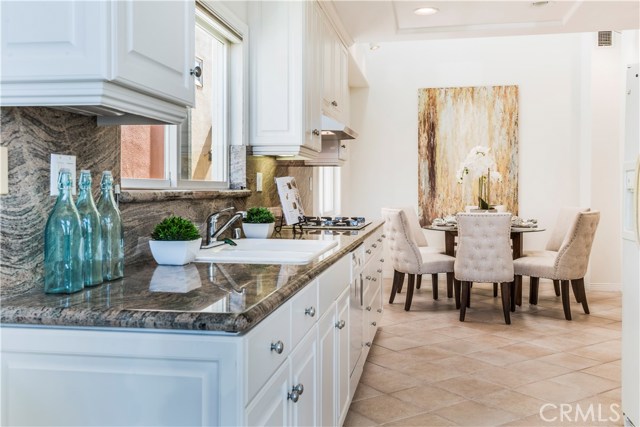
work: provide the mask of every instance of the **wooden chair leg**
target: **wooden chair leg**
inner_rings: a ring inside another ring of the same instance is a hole
[[[453,291],[454,273],[452,272],[450,273],[446,273],[447,281],[447,298],[452,298],[453,296]]]
[[[570,306],[569,284],[569,280],[561,280],[561,294],[564,312],[566,320],[572,320]]]
[[[533,305],[537,305],[538,303],[539,289],[539,278],[535,277],[530,277],[530,286],[529,299],[529,303]]]
[[[457,280],[454,280],[454,284],[455,298],[455,305],[456,309],[460,309],[461,303],[461,282]]]
[[[560,281],[558,280],[553,280],[555,294],[556,296],[560,296]]]
[[[585,287],[584,284],[584,280],[583,278],[572,281],[573,285],[575,282],[575,289],[577,289],[581,304],[582,304],[583,310],[585,314],[590,314],[590,313],[587,300]]]
[[[515,297],[515,281],[509,283],[510,291],[510,310],[511,312],[515,312],[516,310]]]
[[[516,305],[521,306],[522,306],[522,276],[515,276],[515,301]]]
[[[498,283],[493,283],[493,294],[494,298],[498,296]]]
[[[400,285],[404,278],[404,273],[401,273],[396,270],[394,270],[394,274],[393,279],[391,292],[389,300],[389,302],[391,305],[394,301],[397,292]]]
[[[432,274],[432,287],[433,299],[436,300],[438,299],[438,274]]]
[[[464,281],[462,282],[461,283],[461,299],[463,302],[461,305],[460,310],[460,317],[459,319],[462,323],[465,319],[467,304],[463,303],[468,300],[470,291],[470,283],[465,281]]]
[[[571,285],[574,296],[575,299],[577,303],[580,303],[581,301],[581,295],[579,290],[576,284],[576,280],[571,280]]]
[[[403,287],[405,275],[405,273],[399,273],[399,275],[400,275],[397,289],[397,293],[401,293]]]
[[[471,291],[473,284],[473,282],[466,282],[468,283],[469,291],[467,294],[466,303],[467,307],[470,308]]]
[[[407,293],[405,303],[405,311],[409,311],[410,310],[413,294],[415,282],[415,278],[416,276],[412,274],[409,274],[408,281],[407,289]]]
[[[417,274],[416,285],[416,289],[420,289],[421,288],[422,276],[420,273],[418,276]]]
[[[511,325],[510,313],[511,299],[510,293],[511,295],[511,287],[510,283],[500,283],[501,291],[503,311],[506,324]]]

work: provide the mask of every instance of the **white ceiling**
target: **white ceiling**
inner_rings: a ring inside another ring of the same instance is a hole
[[[404,40],[502,36],[610,30],[617,31],[640,28],[640,0],[614,1],[551,1],[545,6],[534,6],[531,1],[512,0],[508,1],[486,1],[482,0],[462,1],[416,1],[412,0],[396,1],[367,1],[333,0],[333,7],[345,30],[354,42],[363,42],[372,43]],[[438,14],[427,16],[418,16],[413,13],[414,9],[425,6],[432,6],[440,9]]]

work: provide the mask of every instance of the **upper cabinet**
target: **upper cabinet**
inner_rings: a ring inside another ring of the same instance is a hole
[[[314,157],[321,149],[321,96],[322,90],[321,47],[323,31],[320,11],[316,2],[249,2],[249,25],[251,29],[250,58],[250,142],[254,154]]]
[[[186,116],[186,107],[194,105],[194,60],[194,24],[195,4],[191,1],[151,1],[117,0],[104,1],[66,0],[67,1],[2,2],[2,53],[0,102],[2,106],[55,106],[82,113],[98,116],[99,123],[180,123]]]
[[[323,81],[323,89],[322,110],[323,114],[331,117],[347,125],[349,112],[348,108],[349,96],[348,73],[349,56],[346,49],[337,36],[334,30],[326,20],[324,24],[323,45],[323,68],[324,72]]]

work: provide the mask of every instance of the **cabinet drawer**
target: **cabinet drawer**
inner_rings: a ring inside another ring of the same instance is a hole
[[[375,257],[382,258],[383,239],[382,234],[382,230],[379,230],[365,240],[364,248],[365,250],[365,262],[367,262],[371,259]]]
[[[266,381],[285,360],[292,349],[291,330],[290,323],[291,315],[290,304],[285,304],[264,320],[252,331],[248,334],[245,345],[248,364],[247,375],[247,385],[245,403],[249,402]],[[281,353],[278,352],[281,343]]]
[[[316,314],[319,318],[330,307],[342,292],[349,286],[350,272],[350,260],[349,256],[344,256],[327,270],[320,275],[318,279],[319,295],[319,313]]]
[[[295,347],[316,322],[319,316],[318,311],[318,280],[316,279],[296,294],[290,302],[291,308],[292,341],[291,348]]]

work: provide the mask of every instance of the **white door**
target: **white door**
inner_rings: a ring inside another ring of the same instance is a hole
[[[318,329],[319,334],[318,339],[320,367],[319,380],[319,425],[324,426],[331,426],[336,424],[337,416],[336,401],[336,388],[335,379],[337,363],[335,356],[335,347],[336,324],[335,305],[332,305],[321,319],[319,320]]]
[[[292,416],[290,425],[297,426],[313,426],[318,425],[318,391],[317,383],[318,369],[317,362],[318,358],[317,347],[317,334],[314,328],[307,335],[290,356],[291,362],[292,380],[290,384],[290,391],[292,387],[302,387],[297,389],[302,391],[297,402],[290,401],[289,404],[292,409]]]
[[[290,364],[286,361],[260,391],[252,401],[247,409],[247,426],[284,426],[289,425],[289,402],[287,398],[289,390]]]
[[[339,420],[338,425],[342,425],[346,416],[349,406],[350,397],[349,393],[350,373],[350,363],[349,353],[350,349],[349,340],[350,323],[349,314],[349,289],[346,289],[337,301],[336,305],[338,314],[337,317],[338,326],[337,331],[337,338],[336,357],[338,364],[336,372],[337,375],[336,382],[338,392],[337,395]]]

